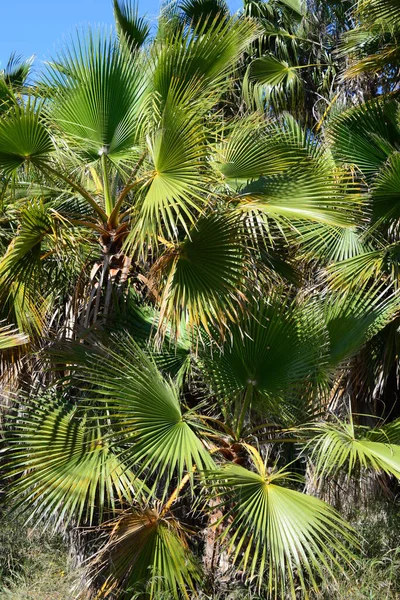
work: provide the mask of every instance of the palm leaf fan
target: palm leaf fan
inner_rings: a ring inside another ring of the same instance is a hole
[[[351,414],[348,422],[338,419],[332,422],[323,422],[310,426],[308,433],[311,437],[307,447],[311,450],[310,459],[314,464],[317,476],[323,477],[334,475],[342,469],[347,471],[349,476],[363,468],[379,472],[385,472],[400,479],[400,445],[390,443],[390,428],[387,437],[384,429],[369,430],[364,427],[357,427],[354,423]]]
[[[238,403],[240,414],[239,420],[240,430],[251,406],[270,419],[277,419],[280,423],[292,419],[299,409],[303,410],[302,400],[305,389],[317,384],[327,360],[327,334],[321,323],[319,316],[307,307],[286,301],[278,294],[269,299],[263,299],[249,307],[249,313],[230,326],[230,336],[220,351],[210,346],[200,352],[200,361],[206,377],[212,389],[225,403],[231,416],[234,405]]]
[[[90,31],[86,36],[78,35],[64,51],[60,53],[56,61],[50,64],[44,80],[55,89],[53,101],[49,110],[49,117],[57,126],[62,137],[67,140],[72,149],[79,152],[90,161],[100,160],[104,156],[109,160],[117,163],[122,159],[137,159],[141,152],[138,148],[140,137],[140,112],[145,97],[146,71],[138,56],[128,60],[115,40],[101,31]]]
[[[213,214],[200,218],[182,243],[171,251],[170,256],[162,256],[154,266],[152,278],[162,278],[160,325],[170,322],[177,331],[182,323],[187,323],[191,330],[201,325],[208,332],[211,324],[225,326],[237,316],[240,305],[244,303],[245,241],[241,225],[237,217],[223,214]]]
[[[102,419],[104,430],[108,432],[109,418],[104,417],[104,409],[111,417],[110,445],[124,446],[124,462],[139,474],[153,482],[155,487],[162,478],[164,484],[162,494],[167,494],[168,484],[174,475],[181,479],[185,470],[190,473],[195,465],[199,470],[213,462],[201,439],[204,432],[201,424],[192,413],[183,411],[179,399],[179,390],[173,381],[163,377],[152,359],[127,335],[113,335],[106,346],[99,344],[98,350],[94,351],[78,348],[76,353],[66,354],[65,359],[69,364],[74,363],[78,366],[74,375],[76,382],[85,392],[86,402],[92,406],[96,406],[98,411],[97,419]]]
[[[42,112],[42,103],[29,97],[23,105],[14,105],[0,121],[0,172],[4,175],[8,176],[25,163],[40,166],[42,162],[47,160],[54,148],[50,134],[43,121]]]
[[[170,599],[189,598],[189,590],[195,594],[195,583],[200,579],[200,570],[189,548],[186,531],[176,519],[162,515],[162,511],[152,508],[139,509],[137,508],[123,514],[114,521],[102,527],[109,537],[101,550],[89,563],[89,570],[92,574],[89,582],[93,585],[99,577],[106,578],[97,597],[102,598],[106,597],[111,593],[118,593],[118,597],[125,598],[136,597],[156,600],[166,595]]]
[[[345,111],[330,121],[326,135],[331,142],[334,155],[338,160],[353,165],[369,182],[376,175],[392,153],[399,148],[400,140],[400,131],[398,123],[398,104],[396,100],[378,98]]]
[[[13,509],[29,510],[29,519],[53,521],[56,527],[65,526],[72,521],[91,524],[102,518],[104,512],[112,512],[123,504],[132,502],[139,484],[134,475],[121,461],[101,435],[99,427],[89,425],[85,413],[61,398],[54,398],[44,395],[34,399],[30,398],[21,414],[9,416],[7,423],[6,439],[9,474],[12,478],[11,491]]]
[[[146,41],[150,33],[150,25],[143,17],[139,17],[137,5],[132,2],[126,2],[122,0],[114,0],[114,14],[118,35],[127,45],[130,50],[135,50],[141,47]]]
[[[325,578],[327,573],[332,575],[332,566],[342,567],[339,562],[350,562],[352,555],[347,546],[355,543],[353,531],[330,506],[318,499],[285,486],[295,484],[299,478],[284,469],[279,470],[268,468],[255,448],[247,446],[252,458],[254,470],[231,464],[206,474],[206,484],[221,500],[226,512],[221,520],[225,526],[221,539],[225,542],[235,564],[244,571],[246,578],[257,582],[258,589],[266,591],[267,597],[296,598],[298,585],[306,595],[310,588],[318,589],[316,577]]]

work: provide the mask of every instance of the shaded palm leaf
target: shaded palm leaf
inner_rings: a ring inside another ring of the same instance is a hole
[[[207,23],[211,27],[216,23],[222,22],[226,21],[230,14],[228,4],[223,0],[181,0],[179,3],[179,8],[182,13],[187,24],[191,25],[195,29],[200,29],[207,30]]]
[[[206,376],[209,380],[213,389],[220,397],[229,399],[227,404],[232,406],[232,400],[236,397],[240,399],[240,411],[247,411],[253,403],[263,414],[283,420],[291,417],[296,410],[296,399],[301,398],[303,386],[307,380],[310,384],[319,374],[326,362],[326,355],[328,351],[326,334],[310,310],[286,302],[277,294],[268,301],[261,301],[251,306],[250,315],[246,315],[230,326],[230,338],[225,344],[222,352],[214,350],[210,355],[202,351],[201,356]]]
[[[228,320],[233,320],[238,311],[237,308],[244,299],[244,282],[245,242],[239,221],[236,217],[220,214],[200,218],[190,233],[171,255],[167,270],[165,266],[165,255],[152,267],[156,277],[158,269],[163,269],[164,287],[161,298],[161,308],[160,319],[171,320],[177,329],[182,322],[187,322],[190,329],[201,324],[208,332],[210,324],[227,323]]]
[[[147,508],[126,513],[106,526],[108,531],[111,529],[110,538],[100,552],[88,565],[96,580],[101,575],[107,579],[102,586],[98,598],[108,597],[111,592],[118,593],[118,597],[125,598],[131,597],[135,592],[140,597],[156,600],[166,594],[170,597],[176,599],[183,597],[189,599],[188,588],[194,593],[195,583],[199,578],[199,569],[189,548],[185,529],[174,518],[164,518],[160,512],[155,509]]]
[[[18,87],[23,85],[26,81],[30,73],[32,66],[34,56],[30,57],[31,58],[25,60],[20,56],[13,52],[10,56],[6,66],[4,70],[0,71],[1,74],[4,78],[5,83],[12,88],[16,86]]]
[[[395,318],[400,308],[400,299],[398,294],[378,283],[369,289],[367,295],[365,288],[355,286],[344,293],[340,292],[331,294],[320,302],[329,336],[329,364],[336,367],[344,360],[352,356],[370,339]]]
[[[400,130],[397,122],[398,106],[396,100],[387,100],[379,98],[350,109],[344,112],[330,122],[327,135],[332,142],[334,155],[341,161],[356,166],[366,178],[371,179],[379,170],[391,154],[398,146],[400,135]]]
[[[95,402],[99,409],[106,408],[112,413],[110,443],[124,444],[126,449],[124,455],[128,465],[137,465],[141,473],[148,469],[145,475],[157,483],[161,477],[167,484],[174,475],[182,477],[184,470],[191,472],[193,464],[200,468],[213,463],[198,434],[203,429],[193,414],[182,412],[178,390],[172,381],[163,377],[153,362],[137,345],[130,336],[114,336],[106,347],[100,347],[100,352],[84,352],[81,348],[77,348],[78,353],[67,358],[68,362],[76,362],[79,366],[76,375],[81,386],[87,390],[88,383],[91,387],[87,392],[87,402]],[[168,492],[165,484],[163,494]],[[106,418],[104,428],[108,429]]]
[[[101,437],[99,428],[89,427],[83,413],[78,411],[76,407],[62,400],[41,397],[34,401],[30,399],[23,416],[11,417],[12,432],[7,436],[8,449],[8,463],[10,474],[14,479],[11,487],[15,508],[29,509],[29,519],[47,519],[54,516],[56,526],[66,525],[73,519],[79,522],[92,523],[101,517],[105,509],[114,511],[123,501],[131,502],[139,485],[133,474],[111,450],[108,443]]]
[[[143,17],[139,17],[138,12],[138,8],[134,3],[121,0],[114,0],[114,15],[118,34],[127,44],[130,49],[135,49],[139,48],[145,43],[149,36],[150,32],[150,26]]]

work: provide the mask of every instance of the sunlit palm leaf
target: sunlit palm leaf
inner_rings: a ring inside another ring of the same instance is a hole
[[[0,172],[7,175],[12,173],[16,169],[24,163],[39,164],[53,149],[53,144],[50,135],[42,121],[40,111],[41,107],[40,104],[28,98],[26,105],[14,106],[0,122]]]
[[[9,245],[5,254],[0,260],[0,297],[5,306],[8,304],[13,314],[13,319],[22,330],[30,334],[41,330],[44,315],[47,309],[46,300],[41,295],[39,287],[40,276],[42,271],[42,262],[41,257],[43,249],[43,242],[46,236],[55,236],[55,223],[50,210],[42,202],[32,201],[26,203],[21,213],[20,226],[18,233]]]
[[[168,98],[170,87],[174,87],[179,98],[181,94],[187,95],[187,89],[191,87],[191,96],[195,99],[201,94],[205,102],[203,110],[210,106],[207,100],[210,94],[220,96],[227,85],[227,80],[226,76],[233,67],[241,54],[257,36],[259,32],[257,24],[249,19],[236,19],[232,18],[228,20],[214,20],[211,26],[209,20],[194,30],[182,31],[178,33],[175,28],[160,44],[155,46],[153,58],[154,64],[153,86],[163,101]]]
[[[334,287],[344,289],[357,284],[363,287],[373,278],[381,279],[384,274],[391,276],[393,282],[397,282],[398,272],[397,266],[399,257],[400,247],[399,243],[393,243],[381,248],[364,252],[334,264],[329,267],[330,281]]]
[[[208,151],[203,123],[195,111],[177,103],[172,92],[159,121],[149,135],[150,153],[154,167],[153,176],[141,207],[140,218],[137,228],[141,236],[147,233],[165,229],[168,237],[176,237],[178,227],[182,225],[186,230],[189,223],[193,221],[194,215],[199,213],[206,199],[204,193],[210,181],[210,176],[207,172],[206,160],[208,156]]]
[[[374,221],[385,224],[388,227],[400,218],[400,153],[395,153],[389,157],[387,162],[378,175],[374,183],[372,191],[373,215]]]
[[[322,422],[309,428],[312,438],[309,443],[311,450],[310,460],[315,464],[316,471],[319,476],[324,477],[337,473],[341,469],[345,469],[350,476],[361,468],[371,469],[375,471],[389,473],[400,479],[400,445],[389,444],[389,438],[385,439],[384,431],[372,430],[374,436],[368,435],[368,430],[363,427],[356,427],[351,417],[349,422],[337,420],[333,422]],[[372,441],[377,438],[383,441]]]
[[[256,579],[259,588],[264,587],[268,590],[268,597],[285,597],[285,591],[294,599],[298,582],[305,594],[311,585],[317,590],[315,575],[324,577],[323,571],[331,572],[331,566],[341,560],[345,562],[351,560],[351,554],[344,542],[354,542],[354,537],[350,528],[331,507],[318,499],[282,485],[298,480],[288,470],[268,470],[257,451],[251,448],[256,473],[237,465],[227,465],[206,475],[207,483],[222,499],[227,511],[224,517],[225,527],[222,538],[227,544],[236,564],[244,570],[248,579]],[[294,572],[297,576],[295,583]]]
[[[323,146],[318,148],[297,125],[289,118],[282,122],[279,129],[276,124],[264,125],[255,130],[253,118],[244,123],[237,123],[225,145],[221,146],[220,153],[222,159],[217,166],[224,176],[228,185],[239,197],[241,210],[262,215],[264,218],[286,223],[294,220],[320,222],[333,226],[350,226],[355,224],[360,202],[348,175],[335,169],[331,154]]]
[[[0,350],[3,350],[28,343],[29,339],[25,334],[20,332],[9,325],[0,325]]]
[[[366,232],[356,226],[350,227],[339,227],[329,226],[324,223],[300,223],[296,225],[296,232],[295,237],[296,241],[301,243],[301,250],[311,258],[318,256],[320,259],[335,263],[359,256],[371,248],[371,244],[365,239],[367,237]]]
[[[250,82],[271,86],[277,86],[282,84],[289,85],[296,81],[300,83],[296,67],[290,66],[285,62],[277,60],[273,55],[267,55],[253,61],[250,65],[247,73],[247,77]]]
[[[397,26],[395,25],[400,25],[400,4],[399,0],[358,0],[357,5],[357,11],[359,15],[366,17],[371,21],[377,20],[382,21],[386,21],[388,25]]]
[[[82,152],[91,160],[100,159],[103,154],[113,161],[117,161],[122,158],[138,158],[139,112],[144,98],[143,94],[145,87],[145,67],[139,65],[139,59],[127,60],[116,41],[99,31],[90,33],[87,37],[79,37],[59,57],[57,62],[50,65],[46,80],[56,89],[56,98],[51,108],[49,116],[59,127],[61,135],[68,139],[71,146]]]
[[[163,378],[154,363],[137,345],[130,336],[115,336],[107,347],[102,347],[100,352],[88,353],[82,358],[82,352],[76,356],[79,368],[76,373],[80,386],[86,389],[89,383],[91,387],[87,392],[87,401],[95,401],[97,406],[107,408],[113,416],[111,423],[112,433],[110,443],[125,444],[124,460],[129,465],[137,465],[141,473],[148,469],[146,476],[157,482],[162,478],[164,482],[169,482],[174,474],[181,478],[184,471],[191,471],[195,464],[199,469],[213,462],[200,437],[202,427],[192,414],[182,412],[179,397],[179,391],[172,381]],[[167,493],[167,486],[164,486],[163,494]],[[73,363],[73,355],[67,361]]]
[[[233,189],[237,189],[241,185],[246,184],[251,180],[257,179],[261,176],[273,176],[284,172],[296,164],[298,158],[297,147],[287,138],[279,133],[275,126],[271,123],[266,123],[257,116],[252,116],[246,119],[241,119],[234,124],[226,139],[219,149],[219,161],[216,166]]]

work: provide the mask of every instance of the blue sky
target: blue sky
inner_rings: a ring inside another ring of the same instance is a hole
[[[0,48],[0,68],[4,67],[10,55],[13,51],[26,58],[34,54],[36,55],[36,67],[39,68],[42,61],[50,58],[65,39],[79,27],[88,24],[113,24],[112,0],[12,0],[7,1],[3,0],[0,7],[1,25]],[[155,20],[160,4],[159,0],[139,0],[139,10],[141,14],[146,14],[150,19]],[[237,10],[242,4],[241,0],[230,0],[229,5],[233,11]]]

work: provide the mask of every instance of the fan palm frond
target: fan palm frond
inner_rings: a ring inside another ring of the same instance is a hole
[[[240,223],[236,216],[219,214],[200,218],[185,239],[171,254],[166,266],[166,256],[162,256],[152,269],[156,278],[158,269],[165,282],[160,301],[161,306],[160,319],[170,321],[177,330],[182,322],[187,322],[191,329],[201,325],[208,331],[211,323],[217,325],[234,319],[240,305],[244,300],[244,293],[245,241]]]
[[[34,400],[30,399],[23,416],[10,417],[8,426],[12,425],[12,429],[7,437],[9,448],[8,455],[8,465],[10,474],[14,479],[12,486],[15,508],[29,509],[29,519],[41,520],[54,518],[56,527],[68,524],[73,518],[77,523],[85,522],[90,524],[101,518],[105,510],[114,511],[123,501],[132,502],[139,484],[134,475],[121,461],[101,436],[99,427],[89,426],[84,414],[71,404],[61,399],[45,397]]]
[[[310,427],[310,433],[312,437],[309,443],[311,450],[310,459],[315,465],[317,475],[323,477],[334,474],[343,468],[350,475],[361,468],[367,468],[376,471],[391,474],[400,480],[400,445],[396,445],[389,442],[389,437],[385,437],[384,430],[372,430],[372,436],[365,427],[358,427],[354,424],[351,414],[348,422],[337,419],[333,422],[321,422]],[[383,441],[374,441],[379,439]]]
[[[41,161],[47,158],[54,149],[53,143],[50,135],[42,121],[41,110],[43,105],[34,99],[28,98],[24,105],[14,105],[7,113],[7,118],[0,119],[0,168],[4,174],[8,175],[12,173],[19,167],[25,163],[35,165],[39,165]]]
[[[146,70],[137,56],[127,61],[116,41],[101,31],[90,31],[86,36],[78,35],[64,51],[60,52],[57,62],[50,63],[45,81],[55,90],[55,101],[52,105],[48,116],[57,126],[61,135],[69,142],[71,148],[80,152],[89,161],[100,161],[104,156],[108,161],[117,162],[123,158],[137,159],[141,152],[138,150],[140,109],[143,105],[146,81],[145,76]]]
[[[95,580],[101,575],[106,578],[98,597],[103,598],[114,592],[122,594],[133,593],[155,600],[167,593],[169,598],[177,599],[182,597],[189,599],[189,590],[195,594],[195,583],[200,579],[200,570],[189,548],[187,534],[184,527],[173,517],[163,517],[161,512],[155,508],[147,508],[143,510],[136,509],[123,514],[114,521],[104,526],[110,537],[97,556],[88,564]]]
[[[130,49],[136,49],[141,47],[145,43],[149,36],[150,32],[150,26],[144,17],[139,17],[137,5],[132,2],[121,0],[114,0],[114,15],[118,34],[124,41]]]
[[[162,376],[152,359],[141,350],[131,336],[112,336],[107,346],[99,346],[99,352],[88,352],[77,347],[77,354],[66,355],[67,363],[76,363],[79,367],[75,374],[81,388],[86,390],[87,402],[98,406],[99,418],[104,419],[104,429],[108,431],[107,420],[102,416],[102,408],[112,412],[110,439],[111,449],[114,444],[125,446],[124,461],[138,473],[158,483],[161,478],[167,485],[174,475],[181,479],[184,471],[191,472],[194,465],[199,469],[214,463],[201,439],[204,429],[201,424],[190,411],[184,412],[179,401],[179,391],[174,382]],[[168,492],[165,484],[163,494]]]
[[[268,469],[255,447],[247,447],[252,457],[254,471],[232,464],[206,474],[207,485],[221,498],[227,512],[223,518],[225,528],[221,537],[227,545],[235,563],[245,572],[247,578],[256,580],[259,588],[265,587],[269,597],[285,596],[286,589],[292,598],[296,598],[296,586],[298,582],[305,594],[311,584],[317,590],[316,576],[323,576],[325,570],[332,574],[332,564],[338,565],[338,559],[349,562],[352,556],[345,542],[354,544],[355,538],[351,529],[330,506],[320,500],[284,486],[285,483],[296,482],[298,478],[286,470]],[[295,583],[294,572],[297,576]]]
[[[296,404],[302,396],[302,386],[311,384],[319,379],[323,366],[327,364],[328,342],[326,333],[310,309],[286,302],[277,293],[273,298],[254,303],[249,309],[249,313],[230,326],[230,335],[221,351],[208,349],[200,352],[204,372],[214,392],[227,403],[227,418],[231,419],[235,409],[234,399],[237,398],[236,421],[238,435],[242,432],[243,425],[251,407],[256,408],[270,419],[275,418],[281,422],[292,418],[297,409]]]

